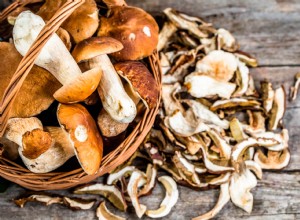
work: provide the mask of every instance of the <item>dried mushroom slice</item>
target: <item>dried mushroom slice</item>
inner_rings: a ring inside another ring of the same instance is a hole
[[[261,83],[261,90],[262,94],[263,106],[266,112],[269,113],[271,110],[273,105],[273,101],[274,99],[275,93],[270,82],[264,81],[262,82]]]
[[[151,143],[146,143],[145,142],[144,147],[146,150],[148,154],[151,159],[153,164],[162,165],[164,163],[164,159],[160,153],[159,150],[159,148]]]
[[[220,156],[226,159],[230,159],[231,151],[231,147],[221,135],[214,129],[211,129],[207,131],[207,133],[210,137],[216,146],[220,151]]]
[[[160,52],[160,61],[162,73],[164,75],[166,75],[171,68],[171,64],[168,58],[165,54],[166,53]]]
[[[139,196],[147,195],[154,187],[155,186],[155,182],[157,175],[157,169],[155,165],[153,166],[152,164],[148,164],[146,172],[147,181],[146,183],[139,192],[138,195]]]
[[[227,172],[227,173],[222,174],[217,177],[214,178],[208,181],[209,185],[223,185],[224,183],[228,183],[231,177],[231,172]]]
[[[260,102],[259,102],[255,100],[250,100],[242,98],[233,98],[231,99],[223,100],[219,100],[214,103],[210,108],[213,112],[214,111],[221,109],[242,108],[249,108],[258,109],[260,106]]]
[[[143,175],[138,171],[134,171],[131,176],[127,187],[127,191],[133,206],[135,210],[138,217],[141,218],[144,214],[146,211],[147,207],[144,205],[139,203],[138,196],[138,186],[140,181],[143,177]]]
[[[236,84],[231,83],[229,82],[225,82],[219,81],[212,77],[195,72],[194,72],[185,77],[185,82],[184,84],[188,91],[192,96],[196,98],[209,97],[216,95],[217,95],[221,98],[229,99],[236,88]]]
[[[257,67],[258,63],[256,59],[249,54],[239,50],[240,51],[237,51],[234,53],[236,57],[238,57],[240,61],[244,62],[244,64],[245,62],[247,66],[253,67]]]
[[[230,52],[234,52],[239,49],[239,46],[232,34],[229,31],[222,28],[221,28],[217,30],[217,35],[219,43],[219,47],[225,50],[226,51]]]
[[[288,149],[284,149],[283,151],[274,151],[268,150],[267,155],[264,154],[263,151],[259,150],[255,153],[254,160],[255,162],[259,164],[262,169],[271,170],[279,170],[285,168],[289,163],[291,157],[290,153]]]
[[[87,210],[91,209],[94,205],[96,201],[95,199],[88,199],[90,200],[79,198],[73,198],[63,197],[63,203],[68,207],[73,210]]]
[[[213,209],[206,213],[200,216],[194,218],[191,220],[206,220],[214,218],[221,210],[230,200],[229,185],[228,181],[227,183],[222,184],[220,187],[220,194],[217,202]]]
[[[102,202],[101,202],[96,211],[96,216],[97,216],[99,220],[125,220],[125,218],[118,216],[110,212],[107,208],[105,204],[105,201],[104,201]]]
[[[230,131],[233,138],[238,142],[240,142],[246,139],[248,136],[244,133],[242,125],[238,119],[237,118],[233,118],[230,122]]]
[[[174,83],[176,84],[163,84],[162,87],[162,100],[164,104],[164,109],[166,113],[167,116],[171,115],[177,110],[184,112],[184,109],[179,101],[174,97],[174,93],[175,93],[181,90],[181,85],[178,83]]]
[[[262,171],[262,167],[256,162],[252,160],[246,160],[245,162],[246,168],[250,170],[255,174],[258,179],[262,179],[262,175],[263,175]]]
[[[294,86],[293,85],[290,89],[290,100],[292,101],[296,100],[298,91],[299,90],[300,82],[300,73],[297,73],[295,76],[295,81],[296,79]]]
[[[127,205],[123,195],[122,194],[119,189],[115,186],[106,185],[99,183],[89,185],[80,187],[74,190],[74,193],[77,194],[91,194],[100,195],[106,198],[117,208],[122,211],[124,211],[127,209]]]
[[[265,122],[266,119],[263,112],[261,111],[252,111],[248,110],[247,113],[249,120],[249,126],[246,127],[245,130],[250,133],[261,133],[266,131]]]
[[[246,93],[247,92],[250,78],[249,77],[249,70],[247,66],[243,62],[239,61],[238,62],[238,68],[236,72],[236,79],[238,87],[236,91],[234,92],[233,96],[236,97],[240,97]]]
[[[250,170],[246,168],[242,173],[233,173],[231,179],[229,187],[230,197],[232,202],[237,206],[249,213],[251,213],[253,206],[253,196],[250,191],[253,188],[257,185],[257,180],[255,176]]]
[[[132,173],[136,168],[133,166],[127,166],[118,171],[110,174],[109,175],[107,179],[107,184],[110,185],[116,184],[116,182],[120,181],[122,177],[126,177]]]
[[[283,86],[281,86],[281,87],[275,90],[275,92],[273,104],[270,114],[269,124],[268,125],[270,130],[276,130],[281,123],[286,109],[286,99],[285,90]]]
[[[216,51],[212,51],[202,59],[197,62],[195,71],[212,77],[213,78],[218,81],[224,82],[228,82],[234,75],[234,74],[238,68],[238,63],[236,58],[233,54],[219,50],[214,50]]]
[[[281,132],[281,133],[268,132],[253,134],[251,135],[256,138],[269,139],[273,139],[277,141],[277,144],[267,148],[270,150],[275,151],[280,151],[285,149],[288,148],[288,144],[289,138],[288,130],[287,129],[283,129]]]
[[[14,199],[14,203],[20,207],[23,208],[27,202],[40,202],[47,206],[53,204],[63,204],[63,201],[61,197],[48,194],[42,193],[35,193],[37,194],[32,194],[28,196],[23,197],[16,199]]]
[[[170,177],[168,176],[162,176],[158,178],[158,182],[159,181],[162,183],[166,190],[166,194],[164,199],[160,205],[160,208],[156,210],[148,210],[146,211],[146,215],[152,218],[161,218],[167,216],[170,212],[173,207],[177,202],[179,195],[176,182]]]
[[[163,27],[159,33],[158,40],[157,51],[161,51],[162,49],[166,47],[169,42],[169,40],[173,34],[177,31],[177,28],[172,22],[168,21],[164,23]]]

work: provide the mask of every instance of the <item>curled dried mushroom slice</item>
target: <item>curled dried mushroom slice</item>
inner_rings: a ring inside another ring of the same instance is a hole
[[[40,202],[46,205],[47,206],[53,204],[63,204],[63,201],[61,197],[43,193],[35,193],[37,194],[33,194],[18,198],[19,199],[14,199],[14,203],[20,207],[23,208],[27,202]]]
[[[230,159],[231,151],[231,147],[221,135],[214,129],[211,129],[207,131],[207,133],[210,137],[216,146],[220,151],[220,156],[226,159]]]
[[[147,181],[146,183],[139,192],[138,195],[139,196],[147,195],[153,189],[155,185],[155,181],[157,176],[157,170],[156,166],[151,165],[153,164],[148,164],[146,172]]]
[[[125,176],[125,177],[133,172],[136,168],[133,166],[127,166],[118,171],[110,174],[109,175],[107,179],[107,184],[110,185],[116,184],[116,182],[121,180],[121,178]]]
[[[262,167],[256,162],[252,160],[246,160],[245,162],[246,168],[250,170],[255,174],[258,179],[262,179],[262,175],[263,175],[262,171]]]
[[[238,119],[236,118],[235,118],[230,121],[230,129],[232,137],[238,142],[240,142],[247,138],[247,135],[244,133],[242,125]]]
[[[249,70],[247,66],[243,62],[239,61],[238,62],[238,67],[236,73],[236,79],[238,87],[236,91],[234,92],[233,96],[235,97],[239,97],[243,95],[247,92],[249,84],[250,77],[249,72]]]
[[[158,39],[157,50],[157,51],[161,51],[169,42],[169,40],[173,34],[177,31],[177,27],[171,22],[168,21],[164,23],[163,27],[159,33]]]
[[[118,216],[110,212],[107,208],[105,204],[105,201],[104,201],[102,202],[101,202],[96,211],[96,216],[97,216],[99,220],[125,220],[125,218]]]
[[[289,163],[291,157],[290,153],[288,149],[284,149],[283,151],[274,151],[268,150],[267,155],[264,154],[263,151],[259,150],[255,153],[254,160],[254,161],[260,165],[262,169],[265,169],[269,170],[269,169],[273,170],[277,170],[285,168]]]
[[[239,47],[239,46],[236,41],[232,34],[229,31],[222,28],[221,28],[217,30],[217,34],[219,43],[219,47],[227,51],[231,52],[235,52]]]
[[[234,53],[239,59],[239,60],[247,64],[247,66],[253,67],[257,67],[258,63],[256,59],[249,54],[246,53],[242,51],[237,51]]]
[[[270,116],[269,123],[268,125],[270,130],[276,130],[280,124],[281,126],[282,124],[282,119],[284,115],[286,108],[286,99],[285,90],[283,86],[281,86],[281,87],[275,90],[274,99],[272,108],[270,112]]]
[[[86,210],[91,209],[94,205],[96,201],[95,199],[88,199],[90,200],[79,198],[75,198],[63,197],[63,203],[68,207],[73,210]]]
[[[179,192],[178,191],[176,182],[170,177],[168,176],[162,176],[158,178],[158,182],[159,181],[162,183],[166,190],[166,194],[164,199],[160,205],[160,208],[156,210],[148,210],[146,211],[146,215],[152,218],[160,218],[164,217],[169,214],[174,205],[176,204],[179,196]]]
[[[263,104],[263,106],[266,112],[269,113],[271,110],[273,105],[273,101],[274,99],[275,93],[272,87],[272,83],[266,81],[262,81],[264,82],[261,82],[261,89]]]
[[[293,85],[290,89],[290,100],[292,101],[296,100],[298,91],[299,90],[300,82],[300,73],[297,73],[295,76],[295,81],[296,79],[294,86]]]
[[[215,111],[219,109],[223,109],[240,108],[249,108],[258,109],[260,106],[260,102],[259,102],[256,100],[250,100],[242,98],[233,98],[231,99],[223,100],[219,100],[215,102],[214,103],[210,108],[213,111]]]

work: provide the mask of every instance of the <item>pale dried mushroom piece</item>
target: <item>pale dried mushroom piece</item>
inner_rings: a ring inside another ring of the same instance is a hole
[[[255,162],[259,164],[262,169],[271,170],[279,170],[285,168],[289,164],[291,156],[289,151],[287,148],[281,151],[274,151],[268,150],[267,155],[264,154],[263,151],[259,150],[255,153],[254,160]]]
[[[261,90],[262,94],[263,106],[266,112],[269,113],[271,111],[273,104],[275,93],[275,92],[272,87],[272,83],[271,83],[267,81],[263,81],[262,83],[261,81]]]
[[[91,175],[96,173],[99,169],[103,153],[103,142],[95,122],[91,115],[89,113],[82,105],[78,104],[64,105],[66,104],[59,104],[57,111],[57,117],[61,127],[67,131],[73,144],[75,153],[77,158],[83,169],[87,174]]]
[[[164,48],[165,48],[169,41],[169,40],[173,34],[177,31],[177,27],[171,22],[167,21],[168,22],[165,22],[160,32],[159,33],[158,38],[157,51],[159,52]]]
[[[197,62],[195,71],[209,76],[213,78],[218,81],[224,82],[228,82],[234,75],[235,73],[238,69],[238,62],[236,58],[233,54],[219,50],[215,50],[210,52],[202,59]],[[240,70],[241,72],[241,66],[240,68],[239,66]]]
[[[237,118],[233,118],[230,122],[230,131],[233,138],[238,142],[240,142],[246,139],[248,136],[244,133],[242,124],[240,122]]]
[[[99,220],[125,220],[125,218],[118,216],[110,212],[107,208],[105,204],[105,201],[104,201],[102,202],[101,202],[96,211],[96,216],[97,216]]]
[[[91,209],[94,205],[96,201],[95,199],[90,199],[74,198],[70,198],[65,196],[61,199],[63,199],[63,203],[68,207],[73,210],[87,210]]]
[[[220,187],[220,194],[217,202],[213,209],[206,213],[200,216],[194,218],[191,220],[206,220],[214,218],[221,210],[230,200],[229,185],[228,181],[227,183],[222,184]]]
[[[214,103],[210,108],[210,110],[215,111],[221,109],[225,109],[236,108],[241,107],[239,108],[244,108],[259,109],[259,108],[261,104],[259,101],[255,100],[250,100],[243,98],[230,98],[232,99],[223,100],[219,100],[215,102]]]
[[[209,185],[219,185],[223,186],[222,185],[229,182],[231,177],[231,172],[228,172],[221,174],[217,177],[214,178],[208,181]]]
[[[228,31],[228,30],[221,28],[217,30],[217,36],[219,43],[219,47],[225,50],[226,51],[230,52],[234,52],[239,49],[239,46],[232,34]]]
[[[71,35],[73,40],[77,43],[92,36],[96,31],[98,27],[99,23],[98,12],[97,6],[95,0],[85,0],[85,2],[70,15],[66,21],[62,24],[62,28],[68,31]],[[50,20],[55,13],[63,4],[67,2],[67,0],[46,0],[37,13],[40,16],[46,21]]]
[[[166,53],[161,52],[159,53],[160,57],[161,70],[163,75],[166,75],[171,68],[171,64],[168,58],[165,54]]]
[[[164,199],[160,205],[160,208],[156,210],[148,210],[146,211],[146,215],[152,218],[161,218],[167,216],[170,212],[177,202],[179,195],[176,182],[170,177],[168,176],[162,176],[158,178],[158,182],[159,181],[162,183],[166,190],[166,194]]]
[[[210,137],[216,146],[220,151],[220,154],[221,158],[230,159],[231,152],[232,148],[220,134],[214,129],[209,129],[207,132],[207,133]]]
[[[238,67],[236,73],[236,79],[238,87],[236,91],[234,92],[233,97],[240,97],[244,95],[247,92],[249,84],[250,77],[249,72],[249,68],[243,62],[239,61],[238,62]]]
[[[27,202],[40,202],[46,205],[47,206],[54,204],[63,204],[63,200],[62,197],[58,196],[51,195],[43,193],[35,193],[37,194],[33,194],[21,197],[13,200],[15,204],[22,208],[24,207]]]
[[[245,62],[247,66],[253,67],[257,67],[258,65],[258,60],[257,62],[256,58],[253,57],[249,54],[239,50],[240,51],[237,51],[234,53],[236,57],[238,57],[240,61],[244,62],[244,64]]]
[[[298,91],[299,90],[300,82],[300,73],[297,73],[295,76],[295,82],[294,87],[293,85],[290,89],[290,100],[292,101],[296,100]]]
[[[157,169],[155,165],[153,166],[152,164],[148,164],[146,172],[146,177],[147,181],[143,187],[142,187],[138,193],[138,196],[141,196],[149,194],[154,187],[156,182],[157,173]]]
[[[275,90],[274,99],[272,108],[270,112],[270,117],[268,126],[270,130],[276,130],[280,124],[281,126],[282,124],[282,119],[284,115],[286,108],[286,97],[285,90],[283,86],[281,86],[281,87]]]
[[[136,168],[133,166],[127,166],[123,168],[116,172],[112,173],[110,173],[107,179],[107,184],[110,185],[117,184],[115,183],[119,181],[123,178],[121,177],[125,177],[131,174]]]
[[[91,95],[96,89],[102,75],[102,70],[95,68],[84,73],[82,73],[80,69],[64,44],[57,34],[53,34],[44,46],[36,60],[35,59],[35,64],[48,70],[63,86],[54,93],[54,98],[61,102],[70,103],[82,101]],[[42,18],[29,11],[23,12],[17,17],[13,31],[13,38],[16,48],[21,55],[25,56],[45,25],[45,23]]]
[[[245,127],[245,130],[250,133],[262,133],[266,131],[265,123],[266,119],[263,112],[261,111],[254,111],[248,110],[247,113],[249,120],[249,125]]]
[[[122,211],[126,211],[127,207],[127,205],[124,197],[120,191],[116,186],[110,185],[106,185],[99,183],[95,183],[88,185],[79,187],[74,190],[74,193],[77,194],[91,194],[100,195],[106,198],[117,208]]]
[[[246,160],[245,162],[246,168],[253,172],[256,176],[257,178],[261,180],[262,178],[263,173],[262,172],[262,168],[260,164],[252,160]]]
[[[229,186],[229,190],[231,201],[237,206],[249,213],[251,213],[253,206],[253,194],[249,191],[257,185],[257,180],[255,176],[250,170],[246,168],[242,173],[240,173],[234,172],[232,175]]]
[[[179,101],[174,95],[176,93],[181,90],[181,85],[178,83],[174,83],[176,84],[163,84],[162,87],[162,100],[164,107],[163,105],[166,115],[169,116],[171,115],[177,110],[184,112],[184,109],[182,105]]]
[[[192,73],[185,77],[185,82],[184,84],[190,94],[196,98],[208,97],[210,96],[217,95],[222,98],[229,99],[235,90],[237,85],[229,82],[225,82],[219,81],[212,77],[198,73]]]
[[[138,217],[140,218],[145,214],[147,207],[139,202],[138,197],[138,186],[140,181],[143,177],[143,176],[140,171],[135,171],[131,174],[130,179],[127,187],[127,191],[133,206]]]

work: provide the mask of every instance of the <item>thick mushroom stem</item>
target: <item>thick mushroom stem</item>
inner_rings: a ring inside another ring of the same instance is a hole
[[[68,83],[73,79],[77,77],[82,74],[80,69],[75,61],[57,34],[53,34],[53,35],[45,45],[42,50],[35,62],[35,64],[39,66],[44,68],[54,75],[61,84],[64,85]],[[27,53],[31,46],[37,38],[39,34],[45,25],[45,23],[43,19],[29,11],[23,12],[17,17],[13,31],[14,44],[21,55],[23,56]]]
[[[110,115],[113,119],[119,122],[124,123],[129,123],[133,121],[137,113],[135,104],[131,98],[129,97],[124,88],[120,78],[113,66],[109,58],[106,54],[103,54],[88,60],[89,68],[101,68],[103,73],[101,80],[97,89],[104,108]]]

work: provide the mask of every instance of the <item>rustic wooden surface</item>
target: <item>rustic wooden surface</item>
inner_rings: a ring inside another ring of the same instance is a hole
[[[241,45],[241,49],[254,55],[259,59],[260,67],[250,71],[256,80],[269,79],[277,85],[284,84],[287,91],[293,82],[294,74],[300,71],[300,0],[246,0],[242,1],[236,0],[183,0],[179,1],[171,0],[127,0],[128,4],[138,6],[154,13],[158,12],[167,7],[172,7],[189,13],[193,15],[199,15],[218,27],[223,27],[231,31],[236,37]],[[253,211],[250,215],[235,207],[231,204],[227,204],[225,208],[220,212],[216,219],[262,219],[266,220],[281,219],[300,219],[300,137],[300,97],[293,103],[289,103],[284,122],[290,133],[290,140],[289,144],[292,155],[292,159],[289,165],[285,170],[278,172],[264,172],[263,180],[259,181],[258,186],[253,190],[254,198],[254,206]],[[58,205],[47,207],[33,203],[26,205],[26,208],[21,209],[12,204],[11,199],[26,191],[20,187],[13,184],[6,192],[0,195],[0,219],[96,219],[94,210],[73,212]],[[196,192],[184,187],[179,187],[181,197],[169,216],[163,219],[189,219],[205,212],[212,208],[218,198],[218,190]],[[158,207],[163,195],[163,188],[158,184],[151,196],[142,198],[141,202],[152,208]],[[137,219],[131,207],[127,219]],[[55,193],[71,195],[66,191],[60,191]],[[1,0],[0,4],[7,1]],[[110,210],[114,210],[109,204]],[[116,212],[121,215],[126,215]]]

